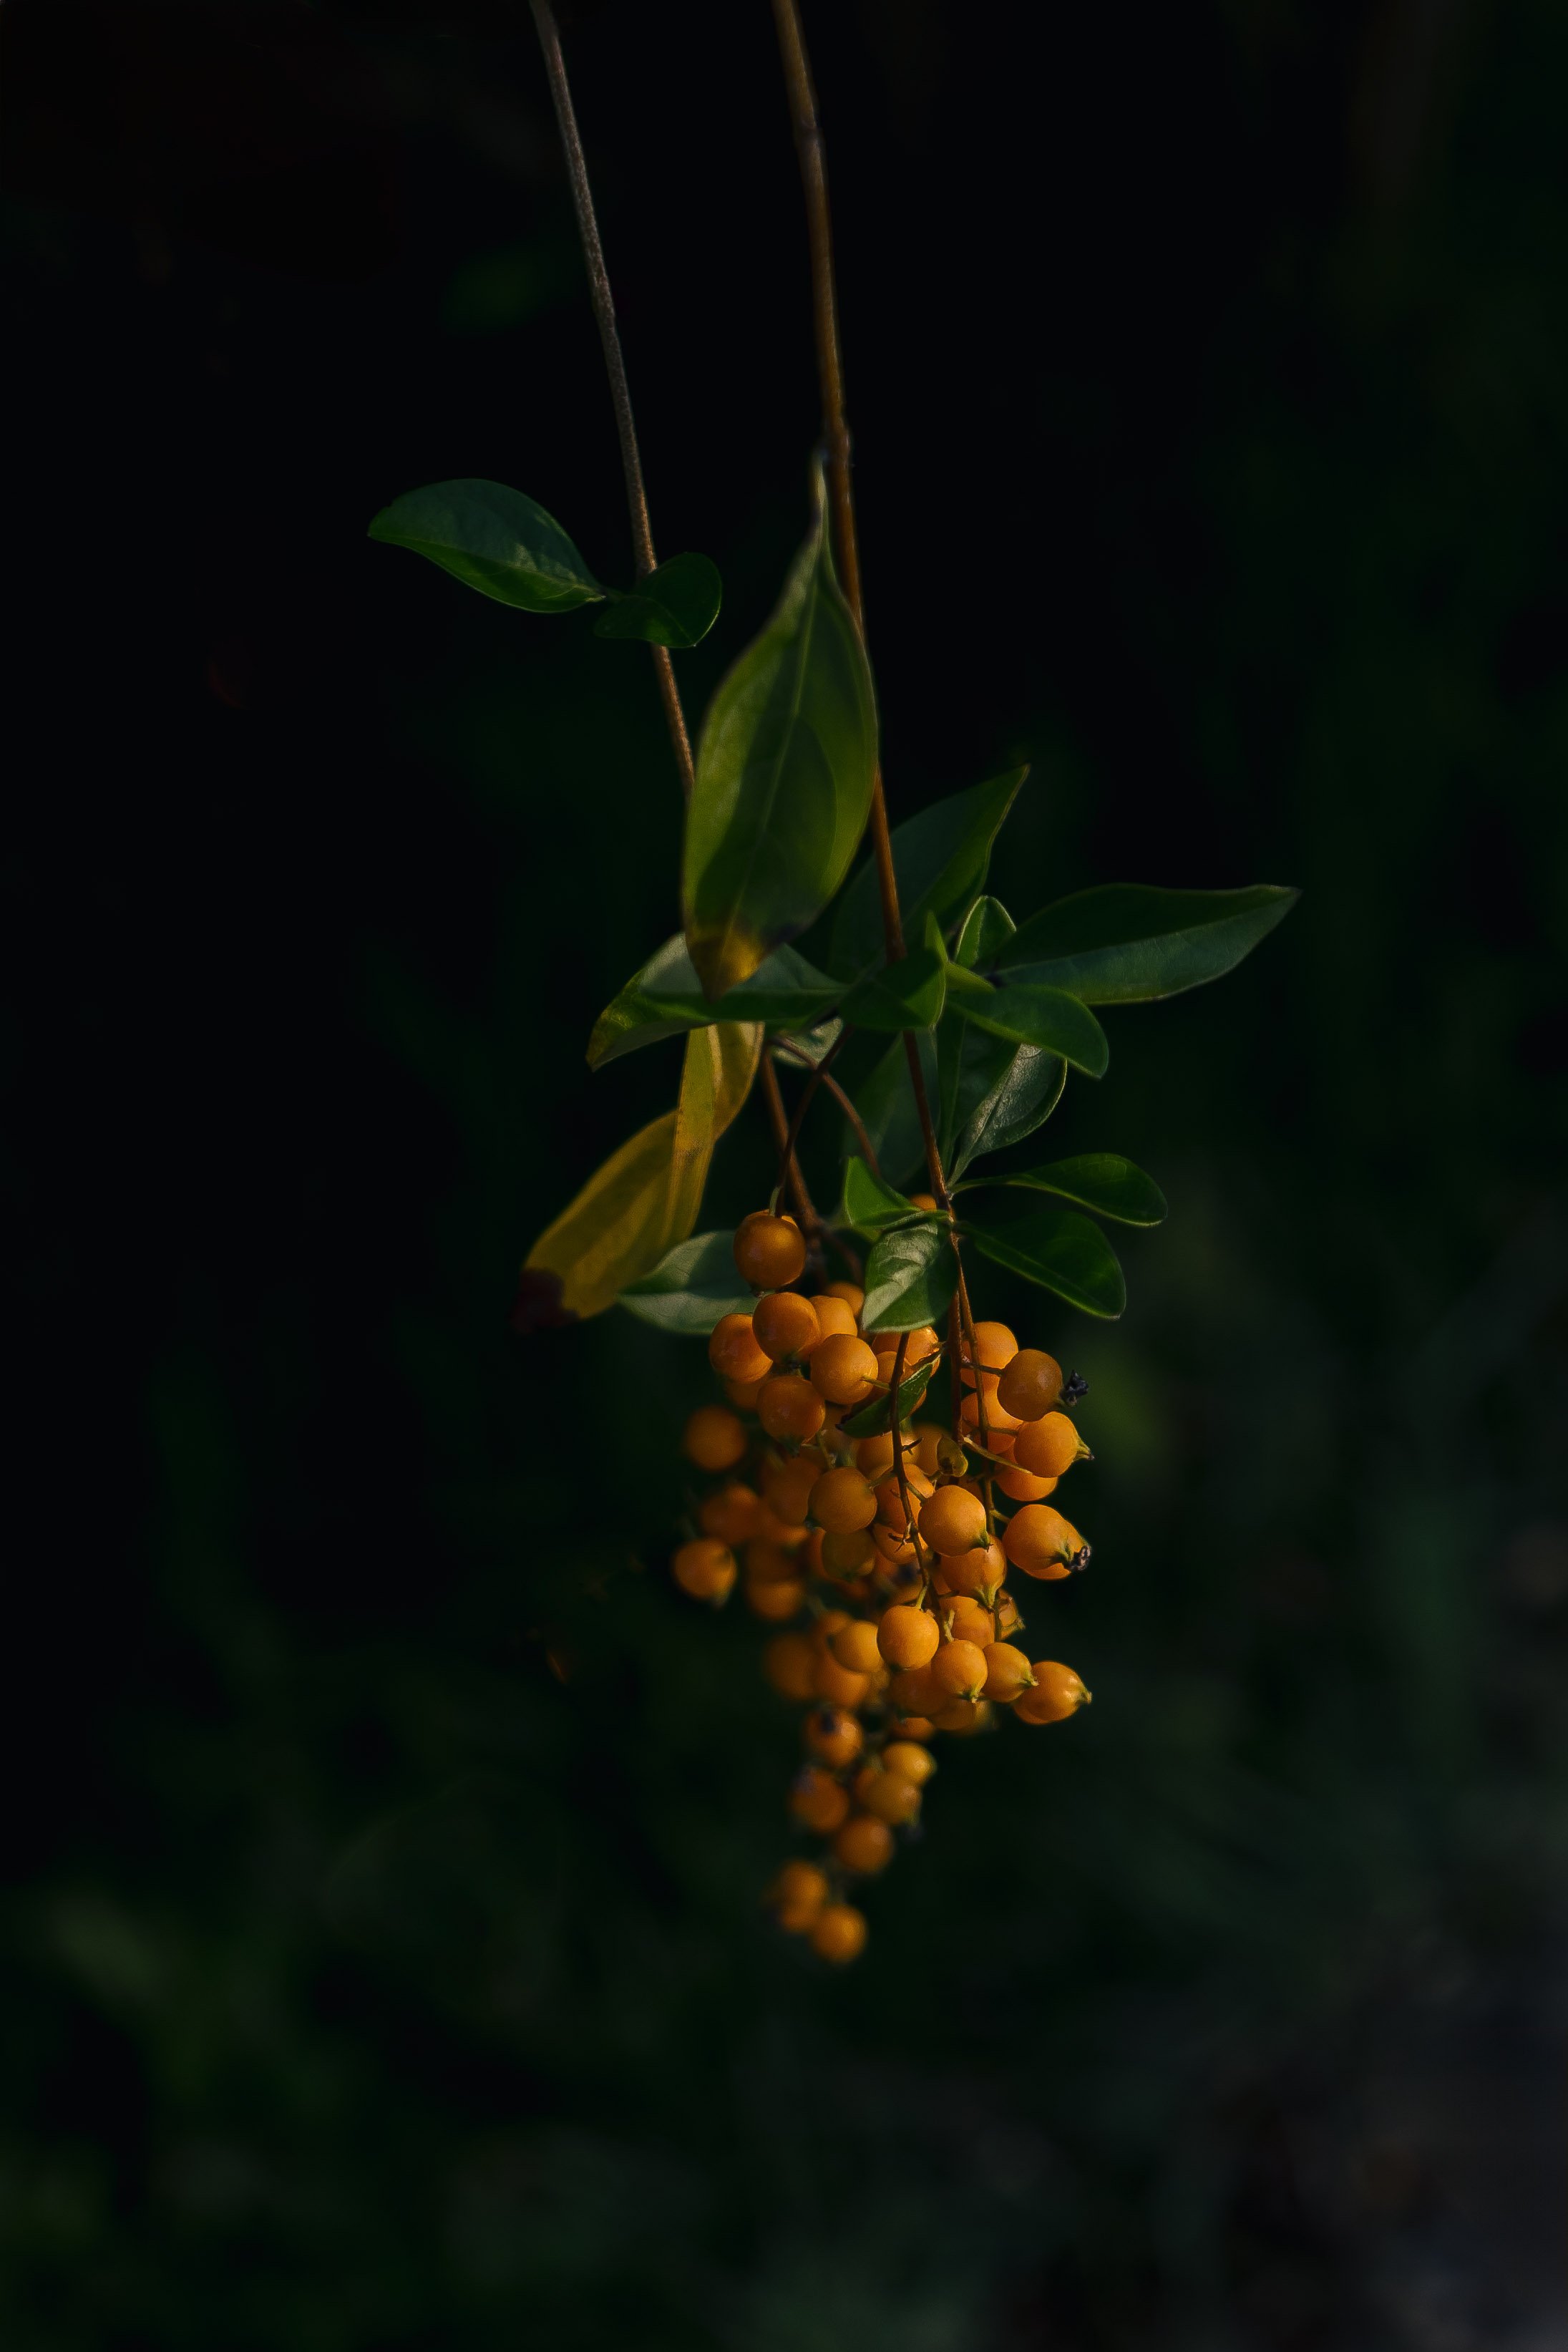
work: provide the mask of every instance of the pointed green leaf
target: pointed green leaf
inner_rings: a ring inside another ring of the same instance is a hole
[[[1008,976],[1008,983],[984,998],[963,995],[963,1008],[968,1020],[994,1034],[1047,1049],[1093,1077],[1103,1076],[1108,1065],[1108,1044],[1101,1025],[1081,1000],[1061,989]]]
[[[1060,901],[1028,920],[1006,945],[998,960],[1006,977],[1063,988],[1087,1003],[1151,1001],[1218,979],[1235,966],[1280,922],[1300,896],[1296,889],[1269,885],[1218,892],[1176,891],[1142,886],[1099,887]]]
[[[891,838],[906,936],[915,936],[928,909],[943,929],[956,920],[983,885],[994,840],[1029,771],[1020,768],[944,800],[896,828]],[[854,877],[838,905],[827,961],[831,970],[845,979],[858,979],[875,965],[884,952],[880,898],[874,865],[868,861]]]
[[[841,1433],[857,1440],[883,1433],[892,1428],[893,1399],[891,1392],[878,1397],[840,1424]],[[928,1358],[900,1383],[897,1394],[898,1416],[902,1425],[923,1402],[939,1360],[935,1355]]]
[[[722,681],[706,715],[698,748],[695,783],[687,816],[683,877],[684,925],[691,956],[706,992],[716,999],[750,976],[771,950],[809,925],[840,887],[865,826],[876,768],[876,719],[872,680],[860,634],[832,574],[820,511],[770,621]]]
[[[759,1022],[775,1026],[810,1025],[830,1011],[842,989],[812,968],[790,947],[776,950],[747,980],[714,1004],[704,996],[683,939],[678,935],[667,941],[618,994],[595,1024],[588,1050],[589,1066],[596,1069],[627,1053],[687,1029],[727,1020]]]
[[[910,1200],[873,1174],[860,1157],[852,1155],[846,1166],[842,1207],[842,1222],[869,1238],[897,1223],[904,1222],[923,1214]]]
[[[565,531],[545,509],[523,493],[494,482],[477,478],[445,481],[403,495],[377,514],[368,529],[371,538],[416,551],[483,593],[513,607],[537,613],[562,612],[604,598],[606,593]]]
[[[925,946],[896,962],[869,975],[850,991],[842,1004],[843,1020],[852,1027],[881,1031],[929,1030],[940,1018],[946,995],[947,965],[940,930],[934,914],[926,912]]]
[[[994,1086],[1018,1049],[1011,1041],[1001,1039],[974,1025],[963,1014],[961,1000],[949,1002],[936,1031],[938,1081],[935,1102],[938,1139],[945,1162],[950,1163],[957,1137],[980,1101]]]
[[[1098,1226],[1071,1211],[1032,1210],[1004,1223],[965,1223],[962,1230],[980,1252],[1005,1268],[1047,1288],[1092,1315],[1117,1318],[1125,1307],[1125,1286],[1121,1266]]]
[[[894,1043],[859,1083],[846,1082],[885,1176],[894,1182],[904,1181],[924,1166],[924,1135],[911,1083],[905,1043],[902,1037]],[[937,1059],[933,1032],[914,1033],[928,1095],[935,1095],[937,1077]],[[869,1037],[868,1045],[881,1042]]]
[[[966,1192],[986,1185],[1048,1192],[1073,1202],[1108,1218],[1135,1226],[1151,1226],[1165,1221],[1169,1207],[1159,1187],[1131,1161],[1116,1154],[1096,1153],[1067,1158],[1032,1170],[999,1177],[975,1179],[960,1188]]]
[[[953,961],[965,969],[977,969],[991,965],[1017,929],[1008,911],[995,897],[983,896],[977,899],[967,917]]]
[[[1065,1087],[1067,1063],[1044,1049],[1023,1045],[1016,1048],[988,1091],[977,1104],[959,1132],[949,1161],[955,1178],[982,1154],[1001,1150],[1028,1138],[1051,1115]]]
[[[695,553],[678,556],[658,566],[628,594],[609,590],[610,603],[594,622],[595,635],[611,639],[638,639],[677,649],[693,647],[709,632],[719,612],[723,587],[717,568],[707,557]]]
[[[724,1314],[749,1311],[756,1302],[754,1294],[737,1274],[733,1251],[734,1234],[728,1229],[695,1235],[674,1246],[650,1273],[620,1292],[620,1303],[642,1319],[670,1332],[706,1338]]]
[[[956,1262],[945,1221],[928,1218],[921,1223],[892,1229],[878,1237],[867,1258],[862,1321],[864,1331],[913,1329],[927,1324],[939,1326],[956,1291]]]

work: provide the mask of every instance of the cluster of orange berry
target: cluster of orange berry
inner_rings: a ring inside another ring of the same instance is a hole
[[[726,1315],[713,1329],[708,1352],[728,1402],[699,1407],[685,1424],[684,1453],[713,1482],[695,1505],[695,1535],[674,1553],[674,1578],[691,1597],[722,1605],[739,1580],[752,1612],[782,1629],[766,1645],[765,1672],[782,1696],[806,1706],[804,1764],[789,1798],[796,1821],[827,1843],[821,1862],[789,1862],[772,1889],[778,1920],[834,1962],[855,1958],[867,1937],[863,1914],[844,1897],[845,1882],[882,1871],[893,1855],[895,1830],[918,1819],[936,1733],[972,1734],[1004,1706],[1029,1725],[1063,1720],[1091,1696],[1074,1670],[1018,1646],[1024,1622],[1006,1581],[1009,1566],[1034,1580],[1061,1579],[1088,1564],[1090,1545],[1046,1498],[1086,1449],[1068,1412],[1084,1390],[1045,1351],[1019,1347],[1005,1325],[981,1321],[959,1327],[961,1403],[953,1435],[929,1422],[900,1424],[890,1402],[894,1387],[940,1363],[943,1343],[930,1326],[905,1334],[862,1333],[860,1287],[835,1281],[812,1297],[796,1287],[806,1267],[805,1240],[792,1218],[758,1211],[742,1222],[733,1245],[741,1276],[762,1295],[752,1313]],[[882,1402],[883,1429],[859,1438],[844,1426]]]

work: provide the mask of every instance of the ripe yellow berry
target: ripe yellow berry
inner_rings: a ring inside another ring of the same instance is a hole
[[[774,1373],[761,1383],[757,1401],[757,1414],[767,1435],[777,1441],[807,1443],[820,1433],[826,1414],[821,1398],[810,1381],[799,1372]]]
[[[706,1471],[716,1473],[734,1466],[745,1454],[747,1444],[747,1432],[737,1417],[724,1407],[709,1404],[699,1407],[689,1416],[683,1436],[683,1449],[688,1459]]]
[[[934,1196],[928,1192],[911,1193],[908,1197],[913,1206],[925,1213],[935,1214],[937,1210],[937,1204]]]
[[[996,1485],[1008,1498],[1018,1503],[1040,1502],[1053,1492],[1058,1483],[1056,1476],[1040,1477],[1013,1465],[996,1473]]]
[[[908,1379],[919,1367],[938,1351],[940,1345],[938,1334],[932,1326],[914,1328],[907,1335],[907,1344],[904,1349],[904,1378]],[[898,1348],[903,1335],[878,1331],[871,1342],[880,1357],[886,1356],[889,1360],[883,1373],[884,1379],[890,1380],[893,1362],[896,1360]]]
[[[989,1703],[982,1698],[977,1702],[956,1701],[940,1712],[934,1719],[934,1728],[950,1735],[968,1736],[988,1727],[994,1718],[994,1711]]]
[[[1034,1665],[1035,1687],[1023,1693],[1014,1710],[1019,1718],[1032,1724],[1041,1724],[1066,1719],[1092,1698],[1075,1671],[1059,1662],[1037,1661]]]
[[[910,1776],[886,1769],[879,1764],[866,1764],[854,1780],[855,1801],[876,1818],[896,1827],[915,1820],[921,1809],[921,1789]]]
[[[909,1603],[899,1603],[884,1612],[877,1627],[877,1642],[882,1658],[898,1673],[928,1665],[941,1639],[936,1621],[928,1612]]]
[[[988,1543],[966,1552],[944,1558],[941,1576],[951,1592],[977,1599],[988,1608],[994,1606],[994,1596],[1005,1581],[1008,1563],[1000,1544],[993,1537]]]
[[[877,1626],[868,1619],[855,1619],[833,1633],[828,1644],[841,1667],[863,1675],[875,1675],[883,1664],[879,1643]]]
[[[790,1933],[808,1933],[826,1903],[830,1890],[826,1874],[815,1864],[798,1860],[787,1863],[778,1874],[768,1895],[779,1926]]]
[[[856,1576],[871,1567],[876,1557],[875,1547],[869,1530],[824,1531],[815,1539],[819,1546],[820,1573],[841,1580]]]
[[[849,1465],[828,1469],[817,1479],[810,1492],[810,1516],[828,1532],[847,1533],[867,1528],[876,1517],[878,1506],[875,1492],[859,1470]]]
[[[760,1585],[799,1580],[800,1573],[794,1553],[765,1537],[758,1536],[749,1539],[745,1547],[744,1568],[747,1584]]]
[[[762,1378],[741,1381],[726,1377],[723,1383],[728,1403],[737,1413],[749,1412],[755,1410],[759,1391],[762,1384]]]
[[[747,1382],[763,1381],[772,1370],[771,1361],[756,1341],[750,1315],[736,1313],[720,1318],[710,1336],[708,1350],[710,1364],[727,1381]]]
[[[1062,1387],[1062,1370],[1055,1359],[1041,1349],[1025,1349],[1016,1352],[1005,1365],[998,1385],[998,1398],[1005,1408],[1025,1423],[1039,1420],[1057,1404]]]
[[[1009,1523],[1003,1536],[1003,1548],[1009,1561],[1030,1576],[1045,1580],[1087,1565],[1091,1549],[1077,1530],[1049,1504],[1038,1503],[1024,1506]]]
[[[1004,1590],[997,1595],[995,1612],[998,1640],[1010,1640],[1023,1629],[1024,1622],[1011,1593]]]
[[[1004,1704],[1011,1703],[1034,1685],[1036,1679],[1033,1667],[1023,1651],[1005,1642],[994,1641],[985,1650],[988,1671],[984,1692],[986,1698]]]
[[[847,1305],[852,1316],[858,1318],[863,1306],[864,1291],[860,1286],[846,1280],[839,1280],[829,1283],[825,1295],[835,1297]]]
[[[966,1389],[960,1410],[960,1420],[967,1441],[983,1443],[989,1450],[996,1450],[990,1442],[993,1438],[1006,1437],[1015,1433],[1020,1424],[999,1405],[997,1394],[998,1382],[991,1375],[985,1375],[978,1390],[971,1387]],[[982,1402],[985,1408],[985,1433],[982,1437],[980,1427],[980,1408]]]
[[[902,1537],[909,1534],[909,1522],[898,1480],[891,1476],[883,1481],[876,1489],[879,1522]],[[933,1481],[906,1457],[904,1465],[904,1484],[912,1507],[916,1509],[936,1492]]]
[[[815,1696],[814,1684],[816,1653],[809,1637],[803,1633],[792,1633],[777,1635],[767,1643],[763,1654],[764,1672],[769,1683],[781,1696],[798,1703],[806,1703]]]
[[[883,1749],[883,1761],[885,1769],[909,1780],[919,1789],[938,1768],[927,1749],[912,1739],[905,1738],[893,1741]]]
[[[745,1218],[737,1231],[733,1245],[735,1262],[744,1280],[758,1290],[778,1290],[796,1281],[804,1268],[806,1255],[805,1242],[793,1218],[775,1215],[767,1211],[756,1211]]]
[[[804,1602],[805,1588],[802,1582],[793,1580],[787,1581],[760,1583],[748,1580],[745,1587],[746,1601],[752,1612],[767,1622],[784,1623],[798,1614]]]
[[[797,1777],[791,1790],[789,1803],[791,1811],[804,1826],[824,1836],[833,1833],[851,1811],[849,1793],[830,1773],[814,1765],[807,1765]]]
[[[672,1571],[675,1580],[691,1597],[720,1604],[727,1599],[736,1580],[737,1563],[730,1547],[713,1538],[702,1538],[681,1546],[672,1559]]]
[[[879,1484],[892,1473],[894,1457],[893,1437],[889,1431],[860,1441],[855,1447],[855,1464],[863,1475],[874,1485]]]
[[[870,1690],[870,1677],[867,1672],[852,1670],[842,1665],[830,1649],[819,1654],[815,1662],[812,1695],[826,1705],[852,1711],[864,1704]]]
[[[1009,1328],[1000,1322],[981,1320],[974,1324],[974,1350],[972,1354],[967,1339],[961,1340],[961,1374],[963,1385],[971,1389],[975,1384],[974,1356],[977,1357],[982,1372],[998,1375],[1017,1351],[1017,1340]]]
[[[1041,1417],[1027,1423],[1015,1444],[1014,1458],[1019,1466],[1038,1477],[1061,1477],[1080,1456],[1081,1442],[1076,1425],[1067,1414],[1050,1411]]]
[[[939,1447],[946,1433],[941,1425],[917,1422],[914,1426],[913,1433],[915,1460],[928,1480],[934,1480],[940,1466]]]
[[[900,1573],[904,1570],[915,1572],[917,1555],[914,1538],[906,1532],[900,1532],[886,1525],[879,1518],[870,1530],[883,1572],[896,1578],[907,1587],[908,1578]]]
[[[983,1650],[996,1639],[995,1621],[990,1611],[970,1596],[956,1596],[940,1603],[943,1616],[948,1622],[951,1640],[974,1643]]]
[[[821,1395],[830,1402],[843,1405],[859,1405],[870,1396],[878,1380],[877,1358],[863,1339],[849,1334],[835,1334],[821,1340],[812,1353],[810,1365],[810,1378]]]
[[[867,1938],[867,1924],[861,1911],[847,1904],[829,1904],[819,1915],[810,1933],[813,1948],[822,1958],[837,1965],[844,1965],[853,1961],[863,1948]]]
[[[951,1485],[938,1488],[922,1506],[919,1515],[919,1533],[941,1555],[958,1555],[987,1542],[986,1509],[980,1497],[960,1486]]]
[[[807,1746],[822,1763],[835,1769],[848,1764],[858,1755],[863,1743],[863,1730],[856,1717],[841,1707],[826,1704],[808,1717],[804,1728]]]
[[[821,1338],[858,1336],[857,1310],[841,1297],[831,1291],[814,1295],[810,1301],[818,1318]]]
[[[887,1695],[888,1705],[904,1718],[929,1715],[944,1699],[946,1695],[937,1691],[930,1681],[930,1669],[928,1665],[897,1672],[892,1675]]]
[[[828,1608],[820,1612],[812,1631],[812,1637],[816,1652],[820,1654],[826,1651],[835,1634],[852,1622],[850,1612],[841,1608]]]
[[[800,1293],[783,1289],[769,1293],[758,1301],[752,1314],[753,1332],[758,1345],[773,1362],[807,1353],[817,1344],[821,1335],[817,1314],[810,1300]]]
[[[855,1874],[871,1874],[880,1872],[893,1857],[895,1845],[890,1827],[873,1814],[852,1815],[837,1832],[833,1842],[834,1855],[843,1869]]]
[[[733,1547],[745,1543],[757,1530],[761,1511],[760,1498],[750,1486],[741,1482],[730,1482],[704,1498],[697,1511],[698,1522],[703,1533]]]
[[[934,1686],[952,1700],[974,1701],[981,1696],[988,1672],[984,1647],[967,1640],[953,1640],[941,1644],[931,1663],[930,1672]]]
[[[818,1451],[803,1451],[788,1460],[765,1460],[760,1475],[764,1499],[779,1518],[789,1525],[803,1528],[808,1513],[811,1490],[827,1465],[826,1458]]]

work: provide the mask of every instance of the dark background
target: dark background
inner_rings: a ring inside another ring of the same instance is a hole
[[[12,1365],[0,2318],[8,2352],[735,2347],[737,2352],[1560,2352],[1567,1617],[1563,776],[1568,743],[1568,18],[1542,0],[1228,1],[1045,11],[959,0],[816,0],[810,12],[834,171],[869,610],[895,815],[1028,756],[1035,776],[992,872],[1017,913],[1091,880],[1303,886],[1291,919],[1223,987],[1111,1017],[1111,1076],[1069,1090],[1060,1147],[1126,1150],[1167,1187],[1169,1227],[1129,1241],[1126,1318],[1093,1328],[999,1283],[984,1298],[1089,1374],[1091,1575],[1033,1612],[1098,1696],[1071,1726],[949,1747],[917,1850],[871,1891],[868,1956],[836,1977],[760,1923],[797,1734],[757,1680],[758,1628],[682,1605],[663,1577],[679,1415],[707,1386],[700,1351],[612,1316],[521,1344],[506,1321],[523,1249],[607,1149],[672,1098],[673,1048],[586,1074],[591,1015],[673,925],[679,800],[643,654],[501,610],[363,533],[392,495],[457,473],[513,480],[549,505],[612,580],[631,571],[612,427],[545,93],[522,5],[7,4],[5,13],[8,647],[4,1167]],[[664,552],[710,551],[727,583],[716,636],[679,667],[693,709],[765,613],[801,524],[816,406],[798,186],[764,0],[580,5],[565,19]],[[719,1156],[712,1222],[755,1203],[768,1178],[755,1110]]]

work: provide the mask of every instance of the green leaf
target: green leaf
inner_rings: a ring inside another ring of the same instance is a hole
[[[882,1169],[892,1181],[903,1181],[924,1165],[924,1137],[909,1074],[905,1045],[900,1037],[857,1084],[844,1079],[862,1118]],[[931,1031],[920,1031],[915,1034],[928,1095],[935,1096],[937,1079],[937,1060],[935,1037]]]
[[[918,1223],[897,1227],[879,1236],[866,1260],[862,1328],[868,1333],[875,1330],[902,1331],[929,1324],[939,1326],[956,1290],[956,1262],[945,1221],[928,1218]]]
[[[950,1162],[956,1138],[979,1102],[995,1084],[1018,1048],[1009,1041],[998,1038],[966,1020],[959,1002],[950,1001],[936,1031],[938,1081],[935,1097],[938,1139],[945,1162]]]
[[[770,622],[722,680],[704,721],[686,826],[683,875],[684,929],[704,991],[716,1000],[750,976],[773,949],[809,925],[841,884],[865,825],[876,768],[876,718],[871,674],[855,621],[832,575],[820,503],[818,515]]]
[[[777,1034],[771,1051],[774,1058],[796,1067],[803,1066],[800,1058],[802,1054],[812,1067],[820,1066],[835,1047],[842,1032],[843,1023],[836,1018],[831,1018],[806,1030],[797,1028]],[[786,1042],[798,1051],[785,1052]],[[779,950],[780,955],[793,951]]]
[[[1234,967],[1284,918],[1300,895],[1294,888],[1269,886],[1215,892],[1177,891],[1142,886],[1116,885],[1092,889],[1063,899],[1029,919],[1009,941],[998,960],[1009,977],[1065,989],[1088,1004],[1161,999],[1218,978]]]
[[[1017,929],[1006,908],[994,897],[983,896],[977,900],[967,917],[953,961],[964,969],[975,969],[993,962]]]
[[[1159,1187],[1131,1161],[1116,1154],[1096,1153],[1068,1158],[1031,1170],[1004,1176],[972,1180],[960,1189],[967,1192],[984,1184],[1048,1192],[1073,1202],[1103,1216],[1132,1225],[1151,1226],[1165,1221],[1169,1207]]]
[[[982,1154],[1001,1150],[1028,1138],[1051,1115],[1064,1090],[1068,1067],[1063,1060],[1044,1049],[1025,1045],[1015,1049],[988,1091],[976,1105],[959,1132],[950,1157],[951,1173],[956,1177]]]
[[[926,940],[923,948],[859,982],[843,1000],[842,1017],[852,1027],[880,1031],[929,1030],[941,1016],[946,988],[946,959],[936,918],[928,912],[925,918]]]
[[[1001,1224],[964,1224],[962,1231],[982,1253],[1005,1268],[1047,1288],[1092,1315],[1117,1318],[1125,1307],[1125,1286],[1121,1266],[1098,1226],[1073,1212],[1034,1210]]]
[[[566,532],[545,509],[520,491],[485,479],[460,479],[433,485],[401,497],[377,514],[368,529],[371,538],[412,549],[486,595],[515,608],[538,613],[560,613],[605,597],[605,592]]]
[[[707,557],[695,553],[678,556],[660,565],[629,593],[608,590],[610,604],[594,623],[595,635],[610,639],[638,639],[677,649],[693,647],[709,632],[719,612],[723,587],[717,568]]]
[[[873,1173],[860,1157],[852,1155],[846,1166],[842,1206],[842,1222],[870,1238],[894,1223],[925,1214],[908,1199]]]
[[[959,917],[984,883],[993,842],[1029,771],[1023,767],[946,799],[899,826],[891,838],[906,934],[913,936],[929,910],[944,930]],[[830,969],[845,979],[859,979],[875,965],[884,951],[880,898],[874,863],[869,862],[855,875],[840,903],[826,959]]]
[[[618,994],[598,1019],[587,1048],[590,1066],[596,1069],[627,1053],[684,1031],[726,1020],[758,1022],[779,1027],[815,1024],[832,1006],[843,992],[789,947],[775,951],[747,980],[714,1004],[705,997],[682,937],[670,939]]]
[[[892,1427],[893,1398],[891,1392],[876,1399],[840,1424],[841,1433],[857,1440],[884,1433]],[[897,1393],[898,1415],[901,1425],[915,1412],[923,1401],[939,1360],[932,1355],[901,1382]]]
[[[1108,1042],[1097,1020],[1081,1000],[1061,989],[1019,979],[1016,983],[1010,981],[984,998],[963,995],[963,1008],[968,1020],[994,1034],[1047,1049],[1093,1077],[1103,1076],[1108,1065]]]
[[[733,1233],[728,1229],[693,1236],[672,1248],[651,1272],[620,1292],[620,1303],[639,1318],[669,1332],[706,1338],[721,1317],[730,1312],[749,1312],[756,1302],[754,1294],[737,1275],[733,1252]]]

